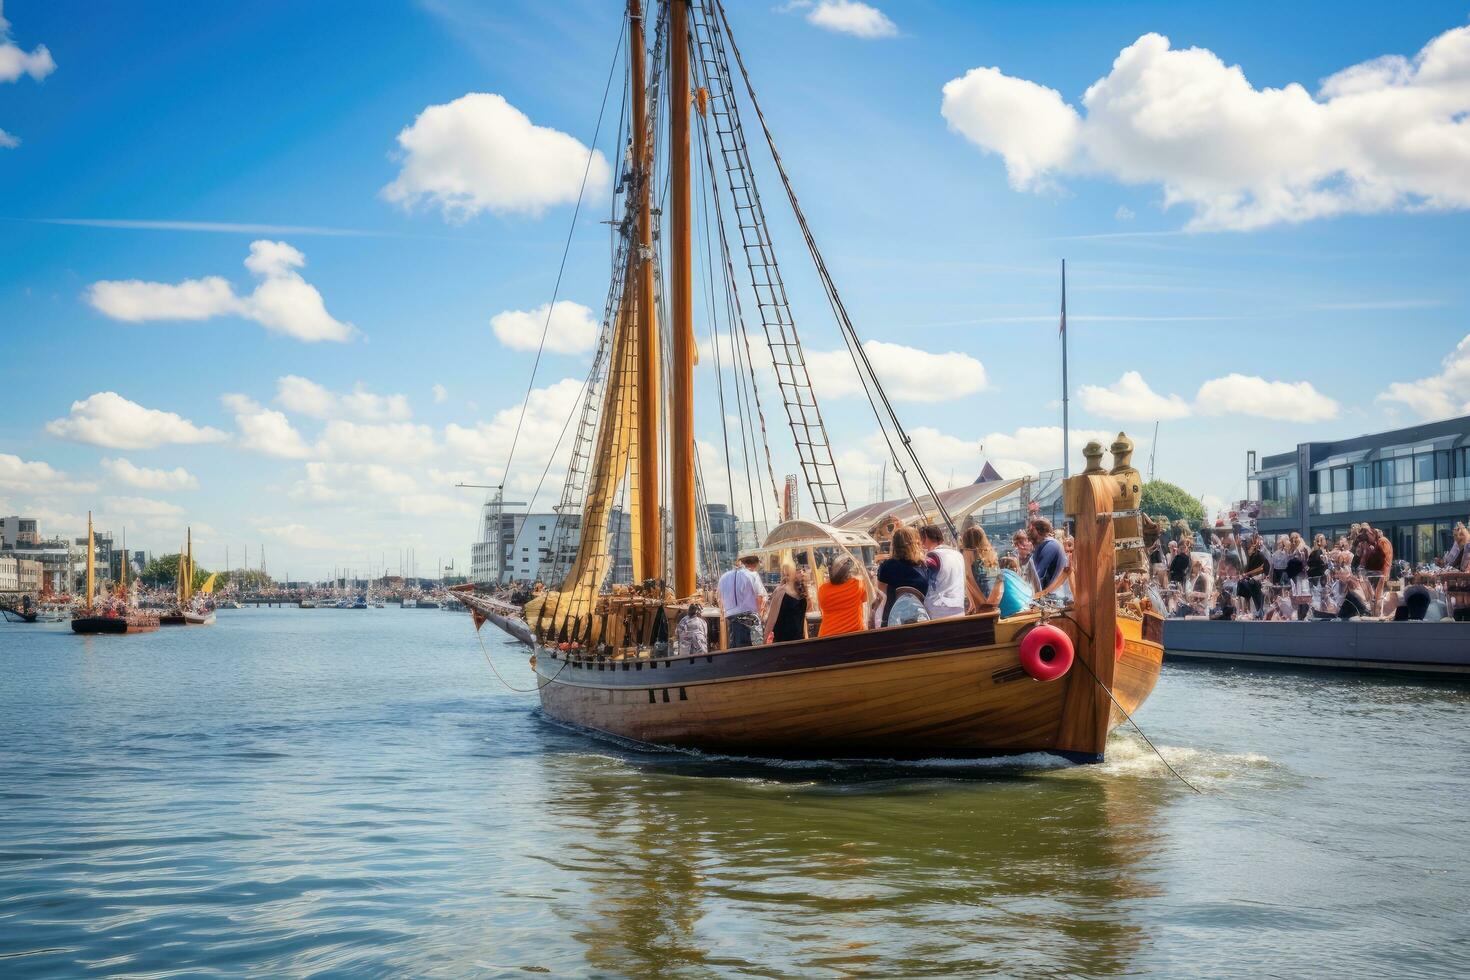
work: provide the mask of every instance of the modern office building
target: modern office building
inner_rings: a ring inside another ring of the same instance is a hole
[[[1263,457],[1249,475],[1248,498],[1260,504],[1258,527],[1265,537],[1297,529],[1309,538],[1319,532],[1332,537],[1346,533],[1352,524],[1366,522],[1383,530],[1393,543],[1396,558],[1418,563],[1443,554],[1450,548],[1453,527],[1470,516],[1470,416],[1329,442],[1300,443],[1294,451]]]
[[[40,539],[37,519],[17,516],[0,517],[0,550],[14,549],[22,547],[29,547],[37,545]]]
[[[739,519],[726,504],[711,503],[704,506],[710,534],[711,564],[722,571],[732,566],[740,550]]]

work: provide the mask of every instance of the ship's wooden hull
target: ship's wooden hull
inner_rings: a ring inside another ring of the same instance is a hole
[[[646,743],[694,748],[710,752],[763,757],[882,758],[972,757],[1037,751],[1058,753],[1082,762],[1101,760],[1101,744],[1080,751],[1066,746],[1068,692],[1073,685],[1086,685],[1090,696],[1098,683],[1079,658],[1065,677],[1048,683],[1031,679],[1017,657],[1020,638],[1038,620],[1034,615],[1001,621],[992,615],[964,617],[847,635],[711,653],[706,657],[584,662],[549,651],[538,653],[536,667],[543,710],[557,720]],[[1154,688],[1162,661],[1159,629],[1120,619],[1127,643],[1115,670],[1113,693],[1123,708],[1132,713]],[[1053,621],[1077,640],[1075,624],[1065,618]],[[1115,706],[1109,729],[1124,720]]]
[[[71,621],[71,627],[74,633],[85,635],[115,635],[156,631],[161,623],[158,617],[138,615],[125,617],[92,616],[75,618]]]

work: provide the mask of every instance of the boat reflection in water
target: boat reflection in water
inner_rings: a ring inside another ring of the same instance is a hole
[[[550,908],[584,950],[588,971],[616,975],[667,975],[689,970],[750,971],[763,975],[839,975],[877,971],[889,976],[1008,974],[1119,975],[1134,971],[1149,935],[1128,913],[1129,902],[1160,893],[1151,879],[1163,843],[1154,817],[1172,790],[1156,780],[1121,778],[1084,767],[1050,772],[880,764],[781,768],[676,755],[621,754],[615,749],[600,759],[576,752],[547,755],[546,845],[541,858],[581,885],[553,898]]]

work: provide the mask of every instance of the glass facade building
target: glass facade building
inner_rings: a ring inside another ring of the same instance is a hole
[[[1268,537],[1290,530],[1333,537],[1346,533],[1352,524],[1366,522],[1384,530],[1394,544],[1395,556],[1418,564],[1447,552],[1454,526],[1470,517],[1470,420],[1469,416],[1331,442],[1302,443],[1292,452],[1263,457],[1249,479],[1249,499],[1260,502],[1259,530]]]

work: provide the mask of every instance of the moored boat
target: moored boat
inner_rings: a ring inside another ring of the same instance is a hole
[[[94,562],[95,544],[91,513],[89,511],[86,565],[86,590],[85,605],[74,610],[70,626],[74,633],[85,635],[112,635],[156,631],[160,625],[159,617],[150,612],[133,607],[128,601],[127,582],[127,561],[123,562],[122,581],[117,595],[100,607],[95,604],[95,569]],[[126,555],[126,540],[124,535],[124,554]]]

